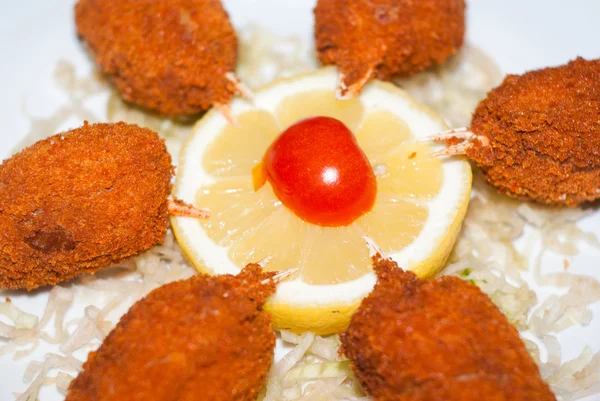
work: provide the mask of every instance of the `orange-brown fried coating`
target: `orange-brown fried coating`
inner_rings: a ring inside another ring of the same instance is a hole
[[[462,46],[465,30],[465,0],[319,0],[315,9],[315,31],[317,54],[322,64],[337,64],[342,76],[339,93],[340,97],[349,97],[360,92],[361,87],[371,78],[389,80],[397,76],[411,76],[433,65],[441,64]]]
[[[402,271],[394,262],[376,257],[373,264],[379,280],[373,291],[363,302],[354,315],[347,331],[341,335],[342,349],[353,363],[353,369],[366,392],[376,401],[532,401],[556,400],[548,386],[541,378],[537,366],[527,352],[517,331],[500,311],[478,287],[456,277],[447,276],[429,280],[419,279],[414,273]]]
[[[598,198],[600,194],[600,60],[586,60],[579,58],[562,66],[528,72],[522,75],[509,75],[499,87],[491,91],[475,110],[470,128],[476,135],[486,139],[473,141],[473,147],[466,147],[466,155],[480,166],[487,181],[501,192],[513,197],[549,204],[572,206]]]
[[[79,128],[41,140],[0,164],[0,277],[0,288],[29,289],[58,283],[84,273],[90,273],[143,251],[163,241],[167,226],[167,199],[170,192],[173,168],[163,140],[154,131],[123,123],[86,125]]]
[[[226,74],[234,71],[237,58],[237,37],[220,0],[171,0],[167,1],[149,0],[79,0],[75,7],[75,19],[78,34],[87,44],[100,68],[114,83],[124,99],[150,110],[169,116],[196,114],[216,104],[222,105],[227,104],[235,91],[235,84],[226,78]]]
[[[90,353],[81,373],[70,385],[65,401],[140,400],[164,401],[168,400],[255,401],[263,385],[273,357],[275,338],[269,315],[261,309],[265,299],[275,291],[275,284],[269,279],[274,273],[262,273],[259,265],[249,265],[236,277],[228,275],[213,277],[198,275],[186,280],[168,284],[153,291],[129,310],[95,353]]]

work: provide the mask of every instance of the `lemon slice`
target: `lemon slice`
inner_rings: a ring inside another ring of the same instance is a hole
[[[174,190],[174,195],[186,202],[213,210],[211,218],[205,221],[173,217],[172,226],[183,251],[198,270],[213,274],[237,273],[245,264],[271,257],[266,269],[275,270],[299,268],[295,276],[279,285],[276,293],[264,307],[272,314],[275,328],[300,332],[309,330],[323,335],[342,331],[360,302],[371,290],[376,280],[363,236],[367,235],[404,268],[413,270],[422,277],[434,274],[442,268],[456,239],[468,204],[471,182],[471,171],[467,161],[456,159],[442,161],[429,155],[436,147],[418,142],[419,138],[448,129],[441,118],[415,101],[404,91],[389,83],[374,81],[367,85],[359,98],[341,101],[335,99],[337,79],[335,68],[325,68],[316,72],[277,81],[258,91],[252,103],[237,98],[232,104],[232,111],[238,122],[238,127],[229,124],[218,112],[210,111],[195,125],[192,133],[182,148]],[[269,183],[254,191],[251,171],[261,160],[270,144],[291,124],[309,116],[330,116],[342,121],[355,135],[358,143],[369,159],[377,178],[377,195],[373,209],[345,227],[323,227],[303,221],[278,200]]]

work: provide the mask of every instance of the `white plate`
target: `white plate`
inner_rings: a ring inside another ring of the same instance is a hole
[[[18,2],[2,2],[0,10],[0,117],[3,127],[0,137],[0,157],[7,157],[16,143],[29,129],[29,120],[23,112],[25,104],[28,112],[35,116],[49,116],[68,100],[52,78],[57,60],[64,59],[76,65],[80,74],[89,73],[91,65],[76,37],[73,21],[73,0],[22,0]],[[589,58],[600,58],[598,43],[600,32],[597,18],[600,14],[600,2],[591,0],[529,0],[470,0],[468,10],[468,38],[470,42],[482,48],[496,60],[504,71],[518,73],[528,69],[560,64],[579,55]],[[299,36],[309,44],[312,40],[313,9],[314,1],[300,0],[228,0],[225,4],[236,27],[241,27],[250,22],[256,22],[278,34]],[[587,343],[596,351],[600,350],[600,303],[593,306],[595,317],[590,325],[566,330],[558,336],[564,347],[564,357],[569,359],[577,355]],[[13,400],[12,392],[22,392],[26,387],[21,376],[29,360],[15,361],[5,357],[0,359],[0,401]],[[578,256],[570,260],[573,272],[592,275],[600,279],[600,269],[597,264],[599,252],[587,248]],[[35,294],[10,295],[17,304],[36,314],[41,314],[47,292],[43,291]],[[582,223],[585,227],[600,234],[600,211]],[[39,398],[47,401],[62,400],[62,396],[52,388],[45,388]],[[69,121],[62,129],[79,126],[81,121]],[[537,293],[543,297],[550,293],[552,289],[542,288]],[[45,350],[41,347],[33,356],[40,359]],[[562,260],[554,259],[551,263],[562,264]],[[588,400],[600,400],[599,395]],[[104,99],[98,99],[99,107]]]

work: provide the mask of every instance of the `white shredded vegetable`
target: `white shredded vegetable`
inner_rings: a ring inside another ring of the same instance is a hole
[[[543,272],[542,259],[546,252],[568,255],[576,255],[582,242],[600,249],[600,243],[593,233],[585,232],[576,224],[592,210],[547,208],[510,200],[494,192],[476,171],[474,179],[472,200],[459,238],[443,274],[457,275],[480,286],[523,334],[527,348],[540,367],[541,374],[561,400],[575,400],[588,395],[600,393],[600,355],[587,348],[574,360],[564,361],[556,334],[574,325],[585,325],[593,318],[589,305],[600,300],[600,283],[595,279],[565,272],[548,274]],[[43,361],[31,361],[25,373],[25,381],[30,383],[26,391],[16,397],[16,401],[35,401],[42,385],[54,385],[64,393],[83,363],[76,357],[96,348],[122,315],[135,301],[162,284],[191,276],[194,272],[187,262],[169,230],[165,242],[142,255],[92,276],[81,277],[70,287],[55,286],[50,292],[46,307],[41,318],[24,312],[12,303],[0,302],[0,315],[8,319],[7,323],[0,321],[0,355],[10,354],[16,359],[30,356],[40,342],[54,346],[56,352],[47,353]],[[266,401],[278,400],[289,401],[330,400],[368,401],[352,371],[349,362],[339,355],[339,340],[337,336],[321,337],[308,332],[301,335],[281,331],[282,341],[295,346],[284,358],[272,365],[262,397]],[[397,83],[413,94],[417,99],[435,109],[454,127],[468,125],[473,109],[489,89],[500,82],[502,76],[495,64],[480,50],[467,46],[448,63]],[[296,38],[279,38],[253,25],[241,31],[240,65],[237,73],[251,87],[259,86],[277,77],[313,69],[317,65],[311,50]],[[19,147],[54,133],[69,119],[96,121],[98,117],[84,106],[84,101],[108,90],[108,85],[99,77],[78,77],[74,68],[67,62],[60,62],[56,71],[57,81],[69,96],[68,102],[49,118],[31,118],[31,131]],[[190,133],[191,121],[173,121],[147,113],[127,104],[114,92],[108,101],[107,116],[110,121],[122,120],[146,126],[162,134],[175,159],[183,139]],[[527,228],[537,232],[542,248],[538,255],[520,254],[513,242],[523,235]],[[566,289],[538,303],[536,295],[522,275],[532,268],[536,286],[554,286]],[[73,305],[84,306],[83,313],[67,322],[64,317]],[[530,267],[529,260],[533,255],[536,261]],[[542,344],[543,354],[536,343]]]
[[[3,315],[9,318],[14,324],[14,329],[30,329],[36,326],[38,322],[37,316],[27,313],[21,310],[11,302],[0,302],[0,315]]]
[[[284,379],[289,370],[300,362],[306,353],[313,341],[315,336],[313,333],[308,332],[303,334],[301,339],[296,347],[295,347],[280,360],[272,366],[267,378],[266,392],[263,401],[276,401],[281,399],[284,391],[283,382]]]
[[[318,362],[307,364],[298,364],[287,373],[283,379],[284,382],[295,382],[299,380],[307,380],[346,377],[350,376],[351,372],[349,369],[350,365],[350,361],[342,361],[338,362]]]
[[[24,380],[31,383],[27,390],[23,393],[16,396],[16,401],[35,401],[42,385],[44,385],[46,381],[48,373],[53,370],[58,369],[76,372],[81,369],[82,362],[72,357],[57,355],[59,354],[49,353],[43,362],[33,361],[28,365],[24,376]]]
[[[503,77],[502,73],[495,63],[482,51],[473,46],[466,44],[461,51],[446,63],[428,70],[408,79],[399,79],[394,81],[400,86],[407,90],[419,101],[431,107],[443,116],[451,127],[462,127],[469,126],[472,112],[490,88],[498,85]]]

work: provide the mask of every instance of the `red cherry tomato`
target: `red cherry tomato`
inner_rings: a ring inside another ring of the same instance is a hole
[[[360,149],[352,132],[341,121],[328,117],[315,117],[302,120],[291,126],[274,141],[265,154],[258,180],[255,173],[255,183],[259,188],[265,179],[270,182],[277,197],[300,218],[308,222],[323,226],[345,226],[372,209],[376,196],[376,180],[371,166],[364,152]]]

